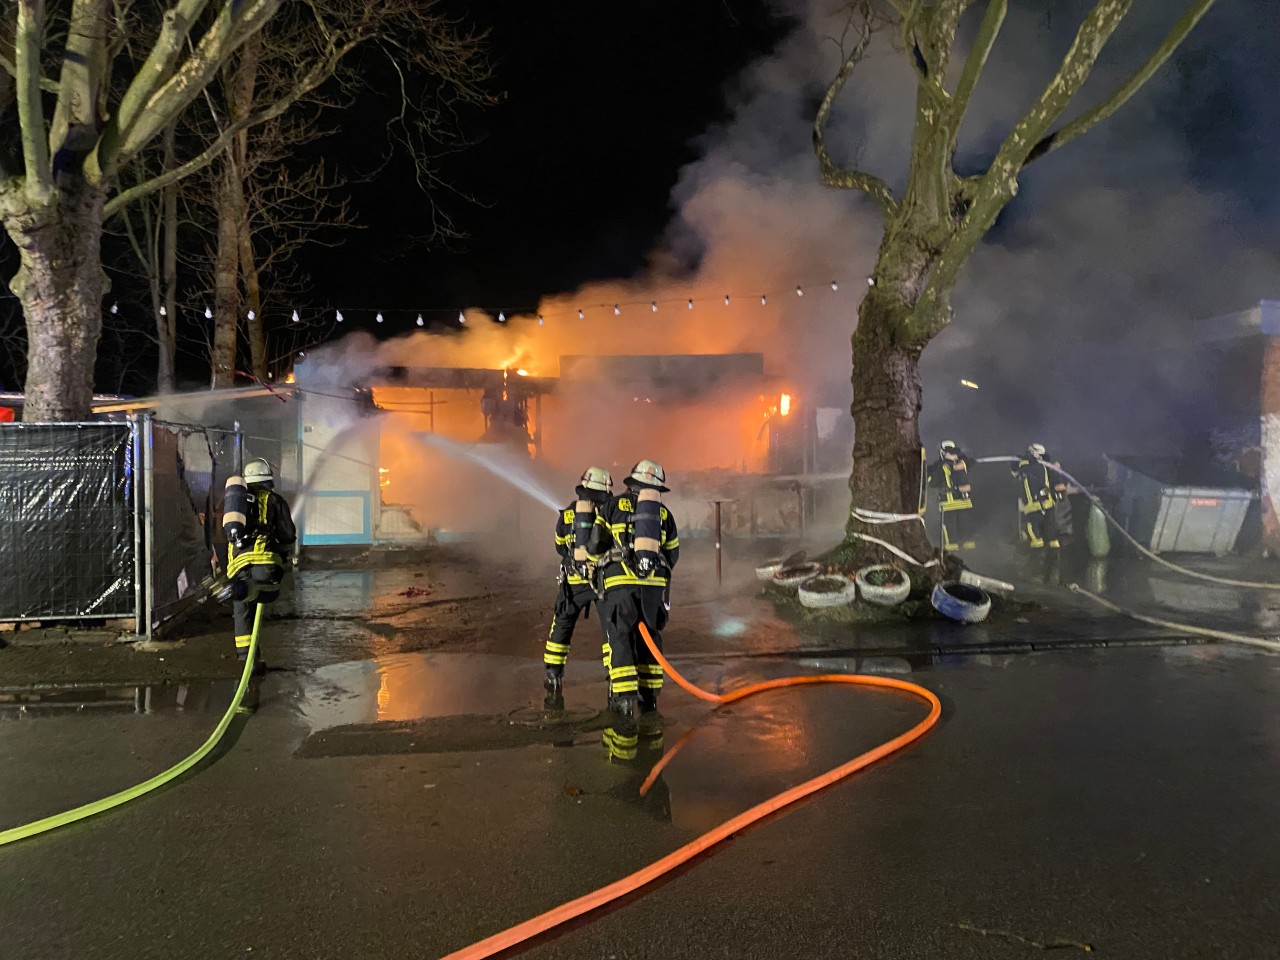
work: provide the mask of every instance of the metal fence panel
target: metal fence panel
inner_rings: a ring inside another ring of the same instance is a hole
[[[119,617],[135,615],[134,507],[138,474],[130,425],[121,423],[76,423],[68,424],[0,424],[0,620],[41,620]]]
[[[152,430],[152,504],[151,519],[155,532],[152,539],[154,554],[148,568],[153,579],[151,595],[153,624],[164,621],[179,603],[196,593],[201,584],[211,573],[211,545],[206,539],[208,479],[188,475],[182,449],[199,449],[199,443],[183,444],[177,427],[155,423]],[[191,435],[192,440],[204,438],[203,432]],[[205,443],[204,454],[209,457],[209,448]]]

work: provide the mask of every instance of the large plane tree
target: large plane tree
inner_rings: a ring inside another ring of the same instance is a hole
[[[1158,71],[1215,1],[1193,0],[1126,79],[1095,103],[1075,103],[1108,41],[1132,9],[1133,0],[1096,0],[1080,21],[1073,41],[1048,83],[1003,138],[983,170],[962,174],[955,169],[958,135],[1008,11],[1009,0],[862,0],[852,6],[838,71],[817,108],[812,139],[823,183],[833,188],[862,191],[874,200],[884,217],[885,227],[869,288],[861,304],[852,344],[852,411],[856,432],[850,485],[853,504],[840,557],[851,567],[886,553],[859,535],[871,535],[920,560],[933,552],[922,524],[907,522],[868,525],[858,518],[856,509],[907,515],[917,512],[922,463],[918,419],[923,401],[919,362],[923,350],[952,320],[952,293],[965,266],[1003,209],[1017,195],[1020,177],[1028,165],[1090,130],[1121,108]],[[914,120],[909,163],[900,193],[872,172],[844,166],[828,150],[825,135],[833,106],[873,43],[891,31],[891,46],[908,59],[915,79]],[[978,20],[967,50],[956,43],[965,16]]]
[[[464,30],[444,12],[444,0],[309,0],[305,4],[272,0],[9,0],[0,11],[0,219],[19,251],[20,267],[9,285],[23,306],[28,342],[24,421],[63,421],[84,418],[91,409],[95,357],[102,329],[102,300],[108,286],[100,255],[104,221],[128,205],[204,168],[232,147],[243,132],[280,116],[301,99],[331,79],[353,51],[378,47],[402,76],[423,70],[436,80],[437,99],[421,107],[426,114],[447,110],[486,76],[481,38]],[[226,120],[212,140],[149,178],[121,187],[121,177],[134,159],[209,93],[211,84],[265,26],[278,16],[310,21],[305,31],[310,40],[285,67],[289,77],[265,100],[247,99],[247,109]]]

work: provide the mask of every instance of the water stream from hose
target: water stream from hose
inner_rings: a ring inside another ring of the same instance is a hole
[[[425,445],[455,459],[476,464],[490,474],[502,480],[519,492],[558,513],[562,506],[555,496],[533,472],[530,461],[508,448],[494,445],[461,444],[434,434],[416,434]]]

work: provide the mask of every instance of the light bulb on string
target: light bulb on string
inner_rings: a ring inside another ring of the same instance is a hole
[[[298,311],[296,309],[292,311],[291,318],[292,323],[299,323],[300,319]]]
[[[204,311],[204,315],[206,319],[212,319],[213,315],[212,311],[207,305]]]
[[[614,304],[613,311],[615,316],[620,316],[620,307],[618,304]]]
[[[376,322],[380,324],[384,322],[384,318],[382,313],[378,312],[375,318]]]
[[[543,315],[539,314],[538,317],[538,324],[540,327],[544,326],[544,319]]]
[[[656,301],[651,301],[651,311],[654,313],[658,312],[658,307]]]
[[[727,308],[730,304],[730,297],[727,293],[724,297],[724,304]]]
[[[763,305],[767,305],[767,295],[762,294],[761,297],[761,304]]]
[[[418,314],[416,320],[416,324],[419,328],[424,326],[424,320],[421,314]]]
[[[694,306],[694,302],[691,297],[687,302],[687,309],[693,310]]]
[[[337,310],[335,313],[335,319],[337,323],[341,323],[344,321],[344,317],[341,311]]]
[[[577,313],[578,313],[578,318],[581,320],[585,319],[585,315],[583,310],[579,309]]]
[[[256,319],[256,315],[253,310],[249,310],[247,314],[247,319],[251,321]]]
[[[867,283],[869,287],[875,287],[875,281],[874,277],[867,277]]]
[[[500,310],[497,319],[498,323],[506,323],[506,318],[504,312]]]
[[[804,295],[803,289],[797,284],[796,291],[796,295],[799,297],[803,297]]]
[[[837,281],[833,280],[830,285],[833,291],[838,291],[838,285]]]
[[[167,316],[167,310],[165,305],[160,305],[159,312],[160,316]]]
[[[465,325],[466,321],[464,312],[460,311],[458,315],[458,320],[459,324]]]
[[[112,315],[118,314],[118,303],[113,303],[109,309]]]

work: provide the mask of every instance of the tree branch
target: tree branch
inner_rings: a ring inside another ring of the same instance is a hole
[[[56,94],[59,89],[57,82],[42,75],[39,79],[39,86],[42,91]],[[16,66],[12,60],[0,53],[0,68],[11,77],[16,77]]]
[[[1064,126],[1043,138],[1032,148],[1023,165],[1028,164],[1046,155],[1110,117],[1147,83],[1178,47],[1213,4],[1215,0],[1199,0],[1189,6],[1151,57],[1105,100]]]
[[[972,94],[984,69],[1000,31],[1007,12],[1008,0],[988,0],[988,5],[964,66],[949,108],[954,136],[958,132]]]
[[[111,199],[105,206],[104,216],[109,218],[129,203],[153,193],[204,168],[232,144],[240,132],[268,121],[283,114],[296,102],[327,79],[338,62],[358,45],[356,41],[330,51],[329,57],[314,64],[287,94],[260,110],[228,126],[200,153],[186,162],[151,179],[124,190]]]
[[[14,50],[15,80],[25,175],[24,190],[30,198],[42,205],[53,190],[50,159],[45,132],[45,121],[40,86],[40,50],[45,11],[44,0],[18,0]]]
[[[861,12],[851,12],[851,17],[863,16],[863,24],[859,38],[845,58],[836,76],[826,91],[815,117],[812,136],[813,146],[819,163],[822,182],[826,185],[840,189],[856,189],[868,194],[877,202],[886,218],[892,217],[899,206],[889,186],[881,179],[871,174],[851,169],[840,169],[835,166],[825,144],[824,134],[832,106],[858,63],[864,56],[873,32],[869,8],[864,5]]]
[[[101,96],[101,86],[106,70],[106,33],[108,0],[73,0],[59,83],[59,94],[48,136],[50,149],[56,160],[64,150],[80,154],[88,153],[99,137],[97,110]]]

